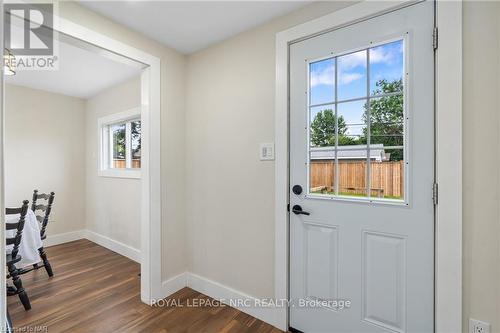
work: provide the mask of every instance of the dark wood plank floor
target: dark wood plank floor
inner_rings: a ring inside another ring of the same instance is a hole
[[[87,240],[80,240],[46,248],[54,270],[55,276],[50,280],[43,269],[21,276],[31,301],[32,310],[28,311],[24,310],[17,296],[8,297],[8,305],[14,326],[26,332],[34,331],[55,333],[60,332],[162,332],[166,333],[183,332],[222,332],[227,333],[238,332],[277,333],[281,331],[248,315],[228,306],[183,307],[175,305],[206,301],[208,297],[188,288],[184,288],[170,297],[170,306],[158,307],[150,307],[140,301],[140,279],[138,275],[140,268],[138,264],[124,257]]]

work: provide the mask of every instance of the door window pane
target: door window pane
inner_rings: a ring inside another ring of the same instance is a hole
[[[367,162],[366,157],[367,153],[366,149],[362,151],[356,151],[353,156],[352,151],[339,151],[338,154],[339,187],[339,191],[338,195],[342,196],[363,197],[367,197]]]
[[[406,117],[404,103],[404,54],[403,39],[337,57],[312,63],[310,67],[310,99],[309,103],[310,125],[309,194],[358,198],[368,197],[372,200],[404,200],[406,162],[404,158]],[[328,105],[316,105],[327,101]],[[335,80],[330,75],[333,71]]]
[[[338,81],[337,98],[339,101],[367,96],[367,50],[363,50],[358,52],[353,53],[338,57],[337,62],[338,69],[337,72],[337,83]]]
[[[370,116],[371,122],[370,124],[371,144],[383,144],[385,147],[404,146],[404,108],[403,95],[399,94],[378,98],[370,99]]]
[[[337,105],[338,111],[337,115],[338,117],[338,127],[337,131],[338,135],[338,147],[341,148],[345,146],[358,145],[366,145],[366,127],[365,123],[366,121],[365,116],[366,100],[340,103]]]
[[[336,122],[335,117],[335,105],[327,105],[326,106],[316,107],[311,107],[310,112],[310,143],[312,147],[322,147],[335,146],[335,126]]]
[[[126,124],[119,124],[110,126],[110,130],[112,134],[112,158],[113,156],[112,164],[111,168],[126,168],[126,154],[125,156],[126,139],[125,135],[126,131]]]
[[[378,95],[391,92],[403,92],[403,72],[404,68],[403,47],[403,40],[398,41],[382,45],[369,49],[370,65],[370,89],[371,95]]]
[[[335,59],[326,59],[321,61],[315,62],[310,64],[310,105],[314,105],[334,102],[335,82]]]
[[[400,200],[404,199],[405,165],[403,149],[382,149],[382,151],[372,155],[380,155],[381,158],[373,159],[370,166],[371,178],[371,196],[375,198],[386,199],[393,199]]]
[[[310,187],[309,192],[318,195],[331,195],[335,194],[335,147],[323,147],[321,148],[313,148],[311,151],[309,169],[310,167]]]

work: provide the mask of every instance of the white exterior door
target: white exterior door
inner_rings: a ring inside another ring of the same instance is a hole
[[[290,327],[305,332],[432,332],[434,328],[434,211],[433,194],[434,172],[434,125],[433,32],[434,10],[432,1],[416,4],[328,32],[290,45],[290,300]]]

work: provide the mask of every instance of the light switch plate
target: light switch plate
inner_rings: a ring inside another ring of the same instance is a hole
[[[469,321],[469,333],[490,333],[490,323],[484,322],[474,319],[470,318]]]
[[[261,161],[268,160],[274,160],[275,158],[274,147],[274,143],[261,143],[260,146],[260,159]]]

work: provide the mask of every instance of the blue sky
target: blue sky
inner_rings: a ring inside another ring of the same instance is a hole
[[[338,101],[367,96],[367,68],[366,64],[367,50],[361,51],[338,57],[337,64]],[[391,81],[402,78],[403,74],[403,40],[398,41],[378,46],[370,49],[370,94],[375,88],[375,83],[382,78]],[[311,104],[316,104],[334,102],[335,80],[335,59],[328,59],[310,64],[310,92]],[[343,116],[348,126],[348,133],[354,135],[361,135],[363,126],[362,117],[365,101],[357,101],[338,104],[338,114]],[[335,109],[333,105],[311,108],[311,120],[321,110],[328,108]]]

